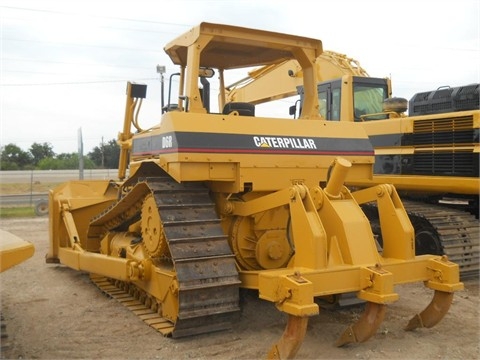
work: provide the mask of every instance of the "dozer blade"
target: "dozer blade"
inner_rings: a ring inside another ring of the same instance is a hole
[[[449,309],[453,299],[453,292],[450,293],[442,291],[435,290],[433,299],[430,303],[420,314],[416,314],[409,322],[405,329],[406,331],[410,331],[415,329],[424,327],[426,328],[430,328],[434,326],[441,321]]]
[[[303,317],[299,316],[289,315],[286,327],[282,336],[278,342],[274,344],[268,354],[268,359],[290,359],[294,358],[300,347],[304,339],[306,332],[308,321],[308,317]]]
[[[386,304],[379,304],[367,301],[365,310],[362,315],[356,323],[349,326],[334,344],[338,347],[351,343],[356,343],[363,342],[367,340],[376,333],[377,330],[384,318],[386,310]]]

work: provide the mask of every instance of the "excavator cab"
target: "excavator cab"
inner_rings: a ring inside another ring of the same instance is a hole
[[[389,97],[389,83],[387,79],[346,75],[337,79],[322,82],[318,84],[319,112],[324,119],[332,121],[354,121],[356,122],[389,119],[389,113],[385,111],[385,102]],[[290,114],[297,114],[297,105],[301,107],[303,102],[303,87],[298,85],[297,89],[300,99],[292,107]]]

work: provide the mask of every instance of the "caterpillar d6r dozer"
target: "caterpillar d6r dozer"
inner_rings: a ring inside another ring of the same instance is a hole
[[[416,256],[413,229],[394,187],[382,184],[352,193],[344,184],[347,180],[371,178],[374,159],[373,148],[363,128],[354,123],[322,121],[318,114],[317,82],[314,61],[322,52],[321,40],[219,24],[203,23],[166,45],[165,51],[180,69],[178,103],[164,105],[159,125],[146,130],[140,129],[137,114],[147,87],[128,82],[124,128],[118,137],[121,148],[118,181],[71,181],[50,192],[50,248],[46,262],[59,262],[75,269],[88,272],[98,287],[121,300],[125,292],[136,299],[133,311],[166,336],[178,337],[229,329],[239,314],[239,288],[257,290],[260,298],[271,302],[289,317],[285,331],[267,355],[272,358],[293,358],[304,339],[308,318],[319,313],[318,298],[336,299],[342,294],[354,292],[366,305],[364,316],[340,335],[337,346],[365,341],[375,333],[383,318],[387,304],[397,300],[394,285],[421,281],[434,292],[433,299],[427,308],[413,317],[406,328],[431,327],[440,321],[449,309],[454,292],[463,288],[459,278],[459,267],[444,256],[430,255]],[[255,117],[255,107],[247,103],[219,103],[220,113],[210,112],[208,77],[218,70],[220,92],[224,93],[224,77],[227,70],[271,64],[295,58],[303,68],[305,95],[300,120]],[[367,202],[378,203],[383,245],[379,251],[369,222],[359,205]]]

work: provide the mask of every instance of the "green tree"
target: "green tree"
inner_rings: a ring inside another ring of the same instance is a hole
[[[41,170],[58,170],[79,169],[79,160],[78,153],[62,153],[54,157],[45,158],[39,161],[37,168]],[[96,167],[92,160],[84,156],[84,169],[92,169]]]
[[[47,158],[51,158],[55,157],[55,153],[54,153],[52,145],[46,142],[42,144],[34,142],[31,146],[29,150],[29,151],[33,158],[33,164],[36,166],[42,159]]]
[[[95,147],[89,154],[88,152],[88,157],[92,160],[97,167],[102,168],[114,169],[118,167],[119,158],[120,154],[120,148],[115,139],[112,139],[105,144],[102,140],[102,142],[99,146]]]
[[[0,158],[0,169],[5,170],[16,170],[31,169],[33,166],[33,161],[32,157],[30,153],[23,150],[15,144],[10,143],[0,149],[1,153]]]

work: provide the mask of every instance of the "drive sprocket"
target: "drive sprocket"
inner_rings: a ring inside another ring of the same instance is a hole
[[[149,194],[145,198],[142,205],[141,226],[141,231],[144,247],[147,253],[153,258],[155,258],[168,255],[168,247],[164,232],[163,226],[160,217],[155,199],[153,194]]]

